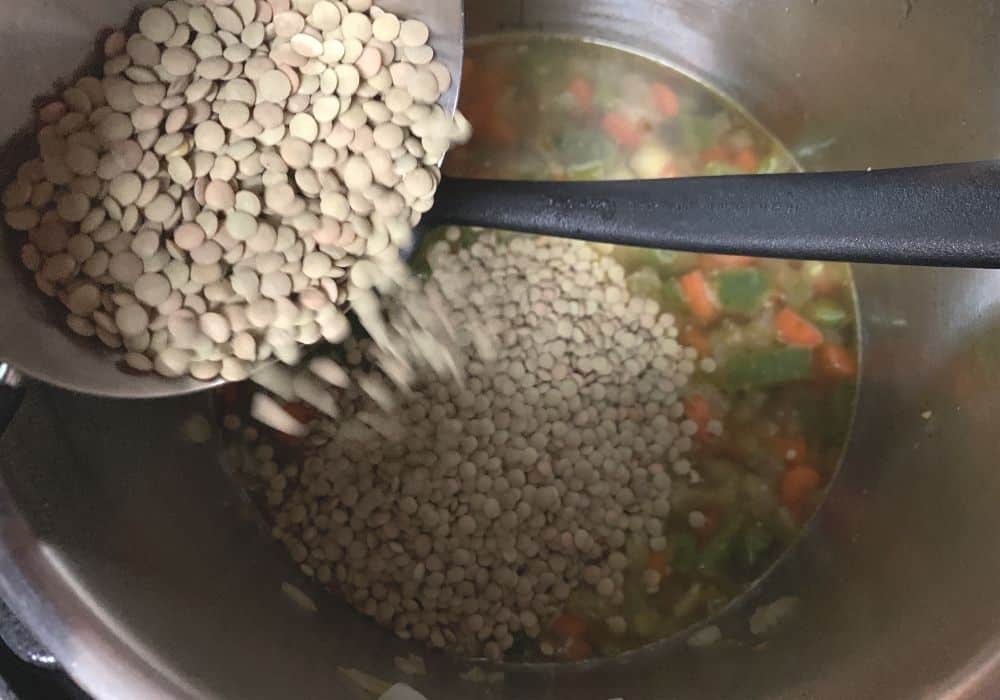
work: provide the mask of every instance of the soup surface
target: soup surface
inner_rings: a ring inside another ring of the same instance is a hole
[[[698,350],[718,371],[698,373],[684,390],[686,415],[699,425],[690,463],[703,480],[674,482],[673,511],[665,521],[666,551],[654,552],[638,538],[631,542],[625,604],[613,606],[589,587],[578,588],[569,599],[565,613],[551,622],[548,642],[564,649],[569,628],[586,630],[585,639],[601,653],[614,653],[669,635],[718,610],[766,570],[791,542],[817,505],[836,468],[849,427],[857,365],[853,291],[848,266],[842,264],[759,259],[605,246],[594,247],[624,265],[629,289],[634,295],[654,300],[677,317],[681,342]],[[617,179],[783,172],[795,167],[781,145],[712,91],[665,66],[613,48],[561,39],[491,40],[468,48],[461,107],[476,128],[473,142],[449,156],[445,171],[452,175],[522,179]],[[629,633],[617,636],[607,623],[620,615]],[[655,592],[648,591],[649,571],[659,572],[661,581]]]
[[[429,234],[413,263],[433,280],[460,265],[481,265],[468,296],[487,286],[500,304],[532,292],[530,286],[491,265],[489,260],[551,260],[545,281],[572,277],[578,287],[615,289],[614,299],[638,312],[626,335],[650,344],[648,366],[681,368],[660,389],[670,415],[634,412],[625,394],[645,391],[646,373],[604,384],[599,396],[612,392],[621,410],[613,423],[597,421],[596,429],[636,434],[636,445],[614,454],[629,486],[629,496],[605,511],[589,511],[622,532],[620,543],[601,542],[603,528],[569,534],[557,574],[520,597],[515,593],[534,570],[521,549],[508,555],[499,524],[472,541],[481,549],[500,548],[510,567],[478,554],[485,576],[451,579],[455,568],[467,573],[475,567],[476,547],[419,545],[449,531],[437,514],[424,518],[414,551],[404,538],[412,520],[405,502],[420,486],[392,486],[406,469],[441,471],[436,462],[407,462],[408,449],[348,444],[358,436],[346,435],[326,454],[331,490],[384,488],[405,512],[396,529],[391,508],[365,540],[368,547],[390,546],[401,565],[419,572],[420,586],[408,583],[410,574],[378,578],[380,599],[409,612],[395,614],[357,590],[384,571],[353,571],[347,542],[337,531],[356,521],[358,499],[304,496],[312,451],[262,433],[269,445],[257,462],[284,462],[277,490],[273,465],[254,481],[275,524],[275,536],[285,543],[302,569],[399,634],[467,654],[518,660],[550,658],[572,661],[625,651],[680,632],[719,610],[761,576],[796,539],[836,470],[850,422],[857,368],[853,287],[846,265],[595,246],[498,232],[451,228]],[[461,105],[476,129],[473,142],[449,156],[445,169],[453,175],[535,179],[646,178],[782,171],[793,165],[779,145],[740,112],[703,86],[660,64],[613,48],[566,40],[511,36],[468,46]],[[456,493],[430,493],[436,513],[468,514],[482,510],[481,479],[519,493],[511,500],[510,539],[517,546],[519,522],[540,517],[539,534],[557,548],[564,533],[552,532],[557,515],[536,515],[516,501],[551,484],[574,507],[585,508],[603,492],[599,482],[569,498],[576,486],[558,471],[561,455],[592,454],[597,447],[545,431],[550,441],[526,444],[536,462],[510,461],[495,446],[483,456],[484,474],[464,474],[465,462],[441,477]],[[531,375],[518,405],[546,402],[563,378],[532,349],[518,353],[518,373]],[[420,587],[433,559],[449,597],[486,596],[499,606],[469,604],[466,614],[420,616],[443,595]],[[476,403],[476,391],[435,385],[424,394],[444,400],[439,421],[461,420],[463,402]],[[402,402],[412,453],[429,411]],[[566,373],[586,378],[612,354],[571,361]],[[485,403],[472,426],[500,427],[501,410]],[[542,612],[512,609],[534,595],[546,596]],[[477,360],[473,388],[489,373],[490,359]],[[643,503],[643,484],[663,495],[661,502]],[[662,443],[655,441],[656,425],[678,432]],[[530,334],[544,333],[545,322],[529,314]],[[324,550],[309,543],[325,536],[342,543]],[[413,502],[413,519],[424,517],[423,503]],[[589,430],[588,416],[580,410],[579,431]],[[579,270],[598,270],[590,281]]]

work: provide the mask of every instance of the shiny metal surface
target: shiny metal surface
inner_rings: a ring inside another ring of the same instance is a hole
[[[31,276],[19,263],[19,236],[9,236],[5,230],[0,252],[0,361],[8,362],[25,375],[68,389],[101,396],[131,398],[154,398],[184,395],[217,386],[223,381],[203,382],[191,378],[167,379],[151,374],[137,374],[113,361],[113,354],[94,339],[79,338],[64,326],[65,308],[42,295],[35,287]],[[5,108],[0,115],[0,145],[30,124],[33,100],[90,65],[97,35],[106,28],[122,26],[135,7],[150,4],[127,0],[54,0],[41,3],[18,0],[0,0],[0,35],[3,39],[0,57],[8,68],[2,81]],[[449,112],[456,108],[462,57],[464,16],[462,0],[386,0],[379,5],[405,16],[419,17],[430,26],[438,60],[449,66],[456,77],[451,88],[440,101]],[[0,181],[4,186],[13,179],[17,164],[31,152],[24,138],[17,138],[0,153]]]
[[[427,654],[429,676],[408,680],[432,699],[660,700],[664,698],[991,699],[1000,696],[1000,550],[995,541],[1000,521],[995,419],[1000,393],[1000,274],[993,272],[858,267],[865,356],[857,425],[841,476],[807,539],[752,599],[720,621],[728,642],[698,653],[682,645],[649,650],[627,658],[560,670],[509,669],[502,685],[477,685],[457,678],[465,663]],[[336,669],[346,665],[389,680],[404,680],[391,659],[409,648],[301,582],[275,546],[243,514],[247,508],[220,469],[215,446],[192,446],[177,439],[186,413],[207,408],[204,398],[122,403],[33,388],[0,446],[0,592],[77,679],[100,698],[367,698]],[[995,3],[971,0],[773,2],[769,0],[534,0],[527,2],[481,0],[467,6],[473,32],[548,30],[617,42],[672,61],[746,103],[810,167],[873,167],[993,157],[1000,151],[998,20]],[[802,597],[799,614],[768,644],[748,646],[747,617],[754,606],[790,594]],[[280,593],[285,580],[298,582],[320,605],[315,616],[298,611]],[[0,52],[27,50],[12,29]],[[77,0],[79,14],[101,15],[103,5]],[[52,44],[39,44],[36,31],[34,57],[48,61]]]

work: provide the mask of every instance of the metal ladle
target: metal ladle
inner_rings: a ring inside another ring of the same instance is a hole
[[[1000,162],[991,161],[874,171],[709,177],[609,182],[524,182],[443,178],[434,208],[425,215],[423,226],[459,224],[555,235],[588,241],[693,251],[777,257],[920,265],[1000,267]],[[16,264],[9,255],[0,265],[0,286],[10,291],[0,323],[2,358],[27,375],[74,390],[105,396],[145,398],[185,394],[223,383],[130,374],[120,369],[97,344],[73,338],[49,317],[37,292],[14,278]],[[408,13],[409,0],[384,0],[380,4],[390,11],[418,16],[431,27],[437,56],[454,75],[453,86],[441,103],[449,111],[456,109],[463,48],[463,9],[461,0],[425,0],[417,13]]]

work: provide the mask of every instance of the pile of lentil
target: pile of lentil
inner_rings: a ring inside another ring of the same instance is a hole
[[[274,357],[290,364],[298,361],[302,347],[319,341],[342,342],[351,332],[345,308],[352,297],[376,286],[385,295],[405,284],[409,273],[398,252],[410,244],[411,228],[430,207],[440,175],[437,165],[451,145],[468,137],[468,122],[445,113],[436,103],[452,84],[447,68],[434,60],[426,24],[382,11],[369,0],[172,0],[141,13],[136,34],[112,33],[104,43],[105,62],[99,76],[86,75],[38,111],[38,158],[25,162],[3,194],[6,224],[28,234],[20,255],[42,293],[59,299],[69,311],[65,322],[77,334],[96,337],[111,349],[124,349],[124,362],[134,370],[232,380],[245,379],[255,363]]]
[[[248,469],[259,479],[274,526],[273,531],[305,573],[340,591],[355,607],[399,635],[465,654],[501,659],[519,632],[537,639],[579,585],[591,586],[611,603],[622,603],[627,538],[637,535],[654,550],[666,548],[662,524],[669,513],[672,481],[699,479],[686,456],[699,426],[684,418],[680,392],[696,369],[696,352],[679,344],[673,315],[661,312],[657,302],[630,295],[621,265],[584,244],[554,239],[483,233],[468,248],[457,244],[457,228],[428,252],[429,281],[438,288],[455,330],[455,344],[467,370],[463,381],[435,378],[418,383],[393,406],[378,403],[362,388],[352,383],[336,397],[342,419],[317,418],[309,422],[303,452],[289,455],[267,443],[255,447]],[[362,363],[363,340],[346,354],[349,367]],[[702,360],[701,370],[713,370],[711,360]],[[229,428],[240,426],[235,416],[227,417]]]

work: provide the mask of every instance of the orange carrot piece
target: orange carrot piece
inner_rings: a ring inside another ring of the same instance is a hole
[[[584,637],[586,633],[587,627],[586,621],[582,618],[569,611],[565,611],[554,619],[551,625],[552,632],[562,640],[580,639]]]
[[[737,152],[731,159],[732,164],[745,173],[755,173],[759,168],[759,160],[755,150],[751,147],[747,147]]]
[[[592,648],[589,643],[579,637],[570,638],[562,650],[562,654],[565,659],[569,661],[580,661],[590,657],[592,654]]]
[[[703,324],[708,324],[715,320],[719,312],[719,307],[704,275],[699,269],[686,274],[679,278],[679,284],[684,298],[695,317]]]
[[[579,107],[585,112],[591,111],[593,104],[593,89],[589,82],[581,77],[577,77],[569,84],[568,89],[570,93],[576,100]]]
[[[707,270],[726,269],[741,268],[751,266],[754,261],[753,257],[738,255],[704,254],[699,257],[699,266],[703,269]]]
[[[698,328],[692,325],[688,325],[682,329],[679,335],[679,340],[683,345],[695,348],[698,352],[700,356],[705,357],[711,355],[711,346],[708,337]]]
[[[621,146],[628,148],[637,148],[642,142],[642,133],[630,120],[620,113],[612,112],[605,115],[602,121],[602,130],[607,134]]]
[[[646,569],[655,571],[665,578],[669,575],[670,571],[667,559],[665,552],[659,551],[651,551],[646,564]]]
[[[654,102],[660,113],[669,118],[675,117],[679,112],[679,102],[676,94],[672,88],[665,84],[657,82],[652,85],[651,89]]]
[[[806,500],[820,485],[820,473],[810,466],[800,465],[787,469],[782,476],[780,486],[780,498],[783,504],[794,511],[801,507]]]
[[[778,339],[788,345],[810,348],[815,348],[823,343],[823,335],[814,325],[791,309],[786,307],[775,318]]]
[[[822,377],[839,380],[853,378],[857,372],[857,363],[853,354],[843,346],[832,343],[825,343],[815,350],[815,364],[817,371]]]
[[[700,158],[703,163],[707,163],[715,161],[727,161],[729,154],[727,150],[721,146],[714,146],[705,150],[700,154]]]
[[[708,424],[711,419],[711,408],[707,399],[700,395],[696,394],[686,397],[684,400],[685,416],[690,420],[694,421],[698,427],[697,437],[702,438],[707,436],[707,428]]]

